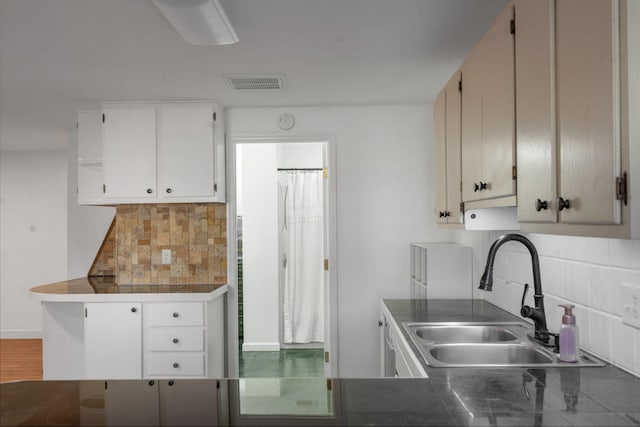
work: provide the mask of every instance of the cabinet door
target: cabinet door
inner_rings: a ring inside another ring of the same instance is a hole
[[[142,378],[142,336],[141,303],[85,303],[84,337],[85,347],[86,379],[137,379]]]
[[[483,149],[482,143],[482,45],[479,43],[465,60],[462,67],[462,124],[461,135],[462,157],[462,200],[467,201],[478,200],[482,198],[482,192],[476,191],[475,184],[482,181],[482,166],[481,162]]]
[[[77,135],[78,151],[77,166],[78,164],[77,189],[78,204],[92,204],[101,203],[103,199],[103,179],[102,156],[102,111],[85,111],[78,113],[78,130]]]
[[[615,196],[615,177],[619,175],[620,162],[619,75],[619,13],[617,0],[559,0],[556,4],[557,72],[557,112],[559,143],[559,196],[570,201],[571,207],[560,212],[560,221],[570,223],[586,223],[615,224],[620,223],[620,203]]]
[[[104,402],[104,426],[160,426],[160,410],[159,387],[156,381],[105,381]]]
[[[447,219],[446,215],[447,207],[447,176],[446,123],[446,88],[437,97],[434,104],[434,133],[435,137],[434,146],[434,174],[436,194],[435,205],[435,215],[436,223],[441,224],[447,224]]]
[[[513,17],[513,10],[511,6],[507,6],[501,13],[480,42],[483,47],[482,52],[482,151],[481,155],[482,171],[481,181],[487,184],[487,189],[478,193],[484,198],[493,198],[515,195],[516,186],[513,177],[513,166],[515,166],[515,108],[514,55],[514,38],[510,30]]]
[[[168,107],[161,107],[158,111],[158,177],[160,185],[159,191],[163,197],[212,197],[214,193],[214,131],[213,108],[209,106]]]
[[[555,208],[556,192],[556,141],[554,76],[555,72],[555,51],[554,0],[531,1],[527,0],[515,0],[516,39],[515,64],[516,70],[517,158],[518,178],[517,182],[518,204],[518,218],[520,222],[555,222],[557,217]]]
[[[460,208],[461,200],[461,93],[459,86],[461,79],[460,73],[456,73],[449,82],[446,87],[446,173],[447,209],[447,223],[462,224],[464,217],[462,209]]]
[[[156,198],[156,110],[152,107],[145,107],[135,108],[122,108],[104,109],[105,121],[103,125],[103,153],[105,184],[105,198],[109,199],[134,198]]]
[[[218,404],[217,381],[209,380],[196,380],[178,381],[160,381],[159,391],[160,403],[160,425],[167,426],[218,426]]]

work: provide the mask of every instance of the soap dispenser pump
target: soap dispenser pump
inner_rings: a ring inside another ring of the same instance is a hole
[[[562,324],[559,333],[559,344],[560,360],[564,362],[577,362],[578,358],[579,339],[578,334],[578,328],[576,324],[576,319],[573,313],[573,308],[576,306],[569,304],[561,304],[557,305],[564,308],[564,314],[562,317]]]

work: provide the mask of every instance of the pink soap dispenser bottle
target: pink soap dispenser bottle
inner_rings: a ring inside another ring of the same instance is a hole
[[[564,362],[577,362],[578,358],[579,339],[578,334],[578,328],[576,324],[576,319],[572,311],[575,306],[570,304],[560,304],[557,305],[564,308],[564,314],[562,317],[562,324],[559,333],[559,344],[560,360]]]

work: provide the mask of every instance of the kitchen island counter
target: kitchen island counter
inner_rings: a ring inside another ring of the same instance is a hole
[[[43,310],[43,379],[48,380],[172,378],[218,378],[224,376],[226,367],[226,346],[225,337],[227,284],[117,285],[112,277],[87,277],[34,287],[30,290],[31,296],[40,300]]]

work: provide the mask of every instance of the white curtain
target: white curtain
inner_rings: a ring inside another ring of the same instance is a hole
[[[279,175],[279,183],[283,204],[283,222],[281,228],[282,258],[284,287],[283,304],[284,332],[284,343],[324,342],[324,325],[323,214],[323,180],[321,171],[281,171]]]

